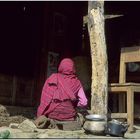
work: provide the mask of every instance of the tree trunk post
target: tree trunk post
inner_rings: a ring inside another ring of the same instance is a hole
[[[88,28],[90,43],[91,51],[92,69],[92,75],[91,94],[91,112],[94,114],[98,114],[107,115],[108,101],[108,64],[106,47],[104,25],[104,1],[89,1],[88,4]]]

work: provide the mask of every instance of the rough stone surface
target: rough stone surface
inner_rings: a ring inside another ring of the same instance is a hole
[[[34,119],[35,117],[36,112],[35,108],[27,107],[7,106],[0,105],[0,127],[3,126],[8,126],[12,123],[19,123],[19,124],[23,122],[24,120],[29,119]]]
[[[31,120],[27,119],[25,120],[20,124],[19,124],[18,128],[22,130],[24,132],[34,132],[36,130],[36,126],[35,125]]]
[[[3,126],[9,126],[11,122],[12,123],[19,123],[23,122],[26,118],[22,116],[12,116],[6,117],[0,116],[0,127]]]
[[[9,127],[15,129],[13,128],[18,128],[19,124],[17,123],[11,123],[9,126]]]
[[[7,111],[6,107],[2,105],[0,105],[0,116],[7,117],[11,115],[7,112]]]

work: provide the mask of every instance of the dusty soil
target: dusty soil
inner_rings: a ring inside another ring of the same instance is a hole
[[[24,120],[28,118],[29,119],[34,119],[36,115],[36,110],[35,108],[27,107],[20,107],[10,106],[6,106],[0,105],[0,127],[3,126],[9,126],[10,123],[20,123],[24,121]]]
[[[67,131],[51,129],[37,129],[37,131],[35,132],[24,132],[23,130],[19,129],[13,129],[8,126],[12,123],[16,123],[20,124],[21,123],[25,120],[27,119],[34,120],[36,115],[36,108],[24,107],[6,106],[0,105],[0,132],[2,132],[4,130],[9,130],[10,132],[10,137],[8,138],[77,138],[82,138],[107,139],[114,139],[117,137],[105,136],[97,136],[90,134],[85,134],[84,130],[74,131]],[[137,128],[136,132],[131,134],[130,133],[126,133],[125,136],[125,138],[140,138],[140,127],[138,128]],[[120,137],[116,139],[125,139]]]
[[[6,106],[0,105],[0,132],[4,131],[5,130],[9,130],[10,132],[10,137],[8,138],[80,138],[80,137],[84,138],[88,137],[92,137],[93,136],[89,136],[85,135],[84,130],[74,131],[64,131],[52,129],[37,129],[36,132],[30,131],[32,132],[25,132],[26,129],[27,131],[26,126],[27,128],[30,126],[23,125],[21,126],[25,129],[19,129],[15,128],[13,129],[8,126],[12,123],[14,123],[23,124],[24,120],[31,119],[29,120],[34,120],[36,115],[36,109],[34,108],[24,107]],[[32,127],[31,125],[30,128]]]

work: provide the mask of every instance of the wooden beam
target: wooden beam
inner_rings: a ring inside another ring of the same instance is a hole
[[[103,15],[105,16],[105,20],[108,19],[112,19],[124,16],[125,15]]]
[[[104,18],[105,20],[110,19],[115,19],[123,16],[125,15],[104,15]],[[88,22],[88,15],[85,15],[83,18],[83,24],[87,24]]]
[[[91,109],[92,113],[97,114],[102,114],[107,115],[108,101],[108,66],[107,55],[104,28],[104,1],[89,1],[88,4],[88,28],[90,43],[91,51],[92,69],[92,75],[91,94]]]
[[[111,118],[127,118],[127,113],[111,113]]]

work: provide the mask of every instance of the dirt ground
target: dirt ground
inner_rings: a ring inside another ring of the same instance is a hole
[[[8,106],[0,105],[0,127],[3,126],[9,126],[11,122],[12,123],[20,123],[24,121],[24,120],[28,118],[29,119],[34,119],[36,115],[36,110],[35,108],[27,107],[22,107]]]
[[[24,125],[22,125],[24,129],[23,130],[16,128],[11,128],[8,126],[12,123],[22,124],[24,121],[28,119],[32,121],[33,120],[35,119],[36,115],[36,108],[24,107],[6,106],[0,105],[0,132],[4,131],[5,130],[9,130],[10,132],[10,137],[8,138],[73,138],[77,139],[81,138],[100,139],[116,139],[116,137],[106,136],[97,136],[90,134],[87,135],[84,131],[85,130],[73,131],[68,131],[49,129],[36,129],[36,131],[32,131],[33,129],[32,125],[30,128],[32,130],[29,130],[28,124],[27,127]],[[135,133],[127,133],[125,134],[125,138],[130,139],[136,138],[134,139],[140,139],[140,126],[138,127],[137,125],[137,129]],[[117,137],[117,139],[125,139],[123,138]],[[27,132],[27,128],[29,132]]]
[[[0,105],[0,133],[6,130],[7,130],[11,133],[10,134],[9,138],[76,138],[77,139],[82,138],[94,138],[92,137],[101,138],[105,138],[102,136],[98,136],[98,137],[91,135],[89,135],[85,134],[84,130],[72,131],[67,131],[52,129],[36,129],[34,132],[33,124],[29,125],[27,124],[31,123],[31,121],[35,119],[36,115],[36,108],[23,107],[7,106]],[[22,124],[22,125],[21,129],[17,128],[12,128],[11,129],[10,124],[14,124],[12,123]],[[26,121],[27,120],[29,119],[29,121],[25,124],[22,123]],[[110,138],[112,137],[107,137]]]

